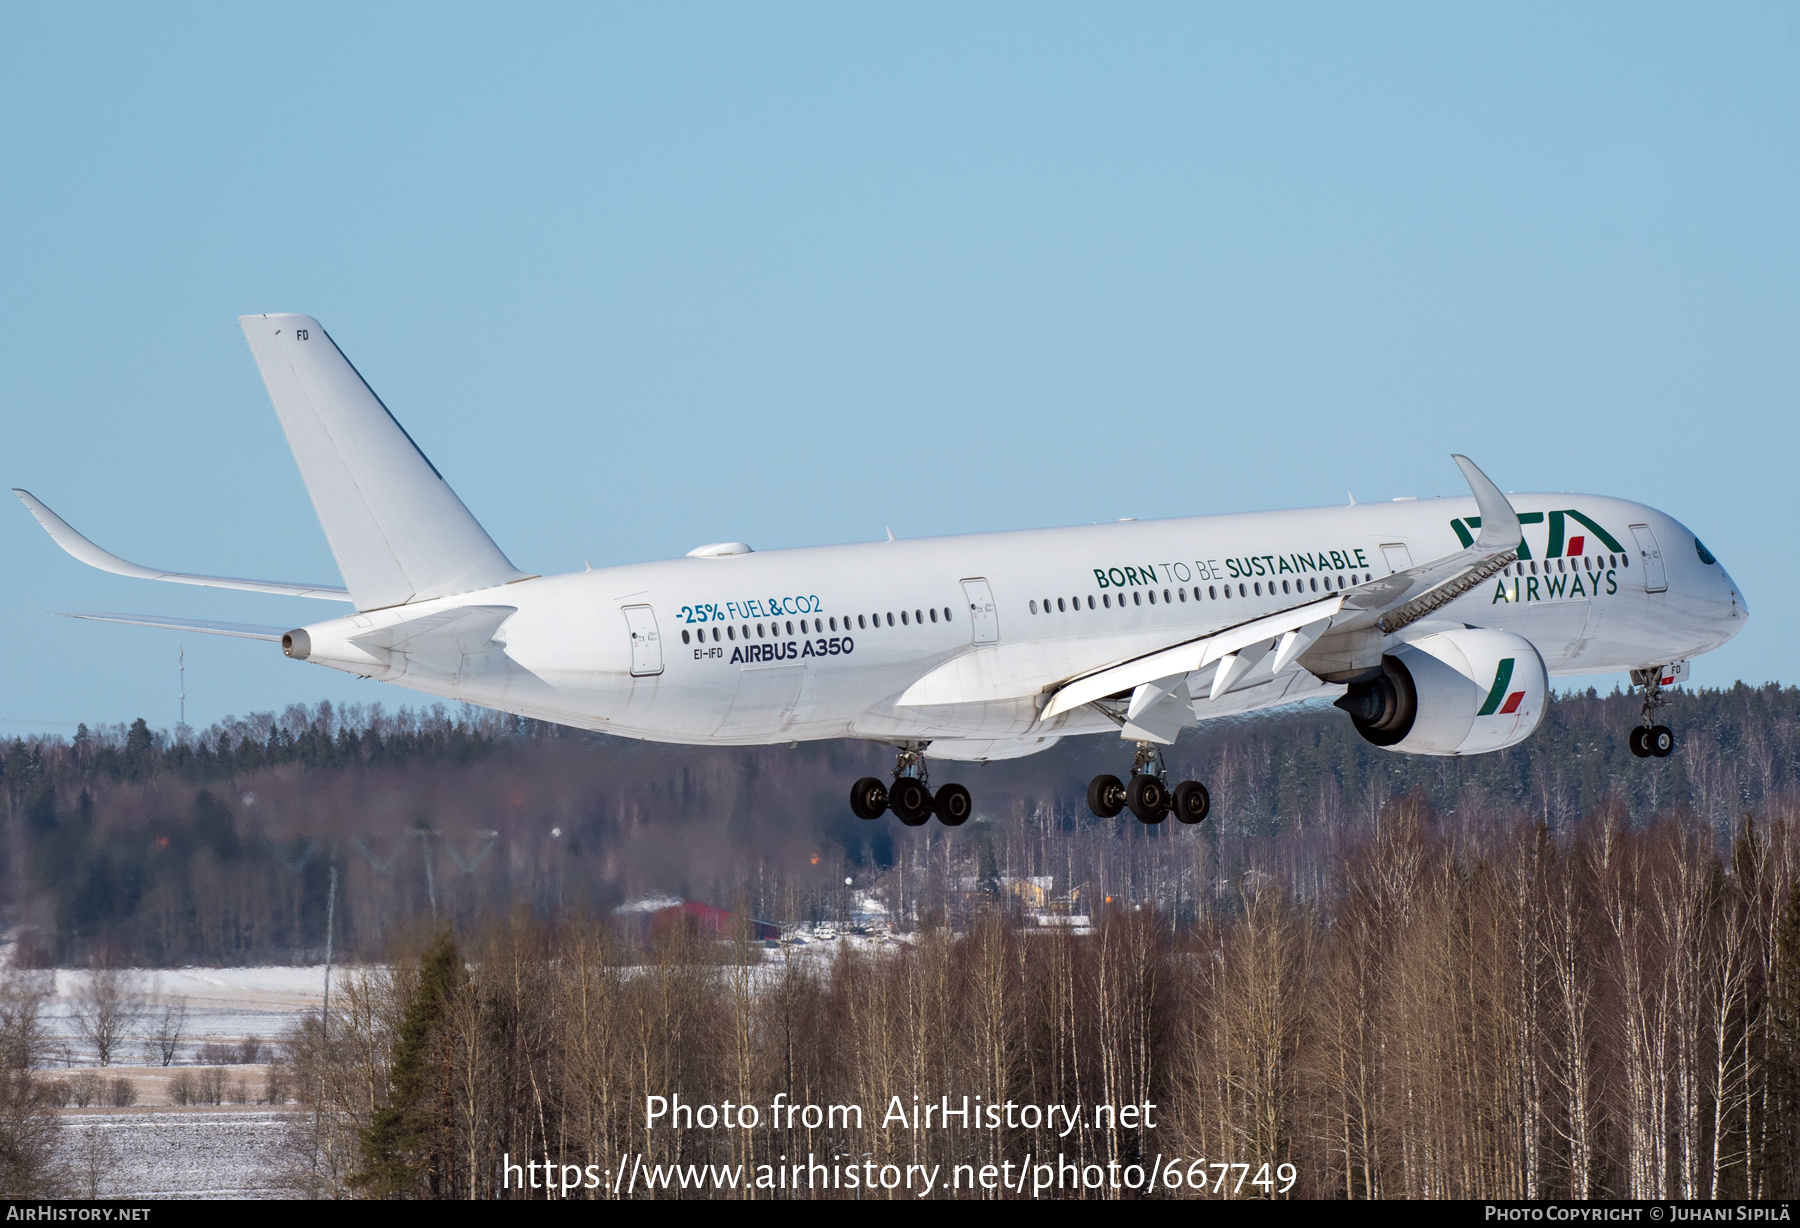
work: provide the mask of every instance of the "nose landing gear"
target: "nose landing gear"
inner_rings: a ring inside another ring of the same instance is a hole
[[[1651,669],[1633,669],[1630,676],[1634,684],[1644,688],[1644,698],[1641,710],[1641,724],[1630,731],[1628,742],[1631,752],[1638,757],[1667,757],[1672,751],[1674,744],[1673,733],[1667,726],[1653,722],[1655,711],[1667,703],[1661,688],[1663,669],[1659,667]]]
[[[1097,776],[1089,783],[1087,798],[1090,811],[1100,818],[1114,818],[1128,806],[1135,817],[1147,825],[1160,824],[1171,812],[1184,825],[1203,822],[1210,810],[1210,797],[1204,785],[1191,781],[1180,783],[1171,791],[1167,783],[1168,773],[1156,743],[1138,742],[1129,784],[1109,774]]]
[[[860,778],[851,789],[851,809],[859,819],[874,820],[890,809],[904,826],[915,827],[925,824],[935,814],[944,826],[959,827],[972,815],[972,797],[964,786],[954,783],[944,785],[934,795],[930,788],[921,744],[902,747],[898,752],[892,786],[885,785],[875,777]]]

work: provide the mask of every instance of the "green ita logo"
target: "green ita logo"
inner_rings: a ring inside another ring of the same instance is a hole
[[[1585,535],[1567,536],[1567,525],[1571,520],[1592,533],[1608,551],[1623,554],[1625,548],[1594,520],[1573,508],[1548,512],[1522,512],[1517,514],[1521,526],[1545,523],[1547,514],[1549,529],[1543,558],[1582,557],[1586,546]],[[1481,517],[1472,516],[1450,520],[1451,526],[1465,549],[1474,545],[1474,537],[1470,530],[1481,528]],[[1522,561],[1534,559],[1528,540],[1522,534],[1517,557]]]
[[[1515,713],[1526,695],[1524,689],[1507,693],[1517,658],[1504,658],[1499,663],[1494,681],[1483,705],[1476,716],[1509,715]]]
[[[1580,600],[1617,593],[1616,557],[1627,553],[1621,543],[1596,521],[1576,509],[1517,513],[1521,525],[1546,525],[1542,557],[1534,554],[1528,537],[1522,534],[1517,551],[1517,562],[1509,569],[1513,575],[1499,579],[1491,603],[1536,602]],[[1465,549],[1475,544],[1473,531],[1481,528],[1481,517],[1452,518],[1450,525]]]

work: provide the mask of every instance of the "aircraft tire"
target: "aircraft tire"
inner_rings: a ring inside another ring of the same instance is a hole
[[[1091,812],[1098,818],[1108,819],[1116,817],[1125,806],[1125,790],[1118,778],[1104,773],[1093,778],[1088,787],[1087,800]]]
[[[1674,742],[1672,731],[1666,726],[1658,725],[1648,730],[1642,740],[1649,753],[1657,757],[1666,757],[1672,753]]]
[[[1133,777],[1126,790],[1127,803],[1135,816],[1142,822],[1148,825],[1160,824],[1167,816],[1170,803],[1169,791],[1158,777],[1145,774],[1140,774]]]
[[[1205,820],[1210,810],[1210,796],[1204,785],[1192,780],[1176,786],[1173,797],[1173,814],[1183,824],[1198,824]]]
[[[901,777],[896,779],[888,792],[889,807],[902,824],[911,827],[923,825],[933,814],[933,801],[931,793],[920,780],[910,777]]]
[[[1633,726],[1627,739],[1632,754],[1637,757],[1647,757],[1651,752],[1647,746],[1645,740],[1646,730],[1641,726]]]
[[[863,820],[876,820],[888,809],[888,789],[878,778],[866,777],[856,781],[851,790],[851,808],[856,817]]]
[[[934,808],[941,823],[947,827],[959,827],[972,815],[972,798],[968,790],[960,784],[952,783],[938,788],[934,801]]]

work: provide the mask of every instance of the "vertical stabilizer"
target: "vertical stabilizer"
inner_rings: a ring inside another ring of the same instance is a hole
[[[527,577],[512,565],[315,319],[295,314],[240,316],[242,327],[353,602],[362,611],[491,587]]]

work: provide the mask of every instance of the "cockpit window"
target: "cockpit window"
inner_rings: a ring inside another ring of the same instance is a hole
[[[1697,554],[1699,558],[1704,564],[1711,565],[1716,564],[1717,560],[1698,538],[1696,537],[1694,542]]]

